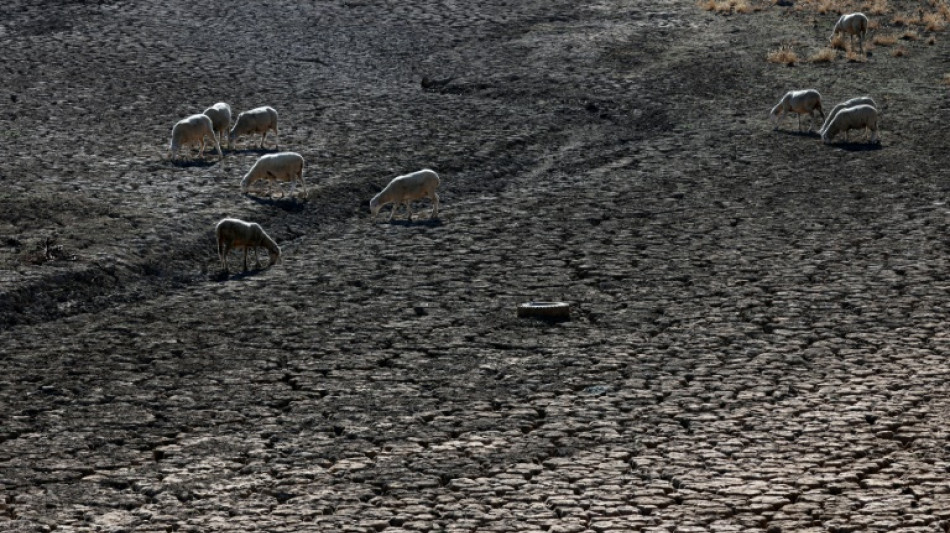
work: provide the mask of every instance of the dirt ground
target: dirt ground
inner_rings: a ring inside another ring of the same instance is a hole
[[[792,68],[765,61],[769,51],[791,42],[803,56],[825,45],[836,16],[776,5],[752,13],[725,15],[702,10],[693,0],[277,1],[187,2],[12,0],[0,22],[0,530],[20,532],[550,531],[780,532],[950,531],[950,400],[948,100],[950,33],[902,42],[904,57],[873,45],[865,61],[801,62]],[[172,124],[221,100],[237,112],[268,104],[280,113],[280,149],[299,151],[308,161],[309,200],[240,194],[239,180],[262,151],[248,138],[224,155],[173,163],[165,158]],[[870,93],[882,107],[881,145],[842,141],[829,147],[788,118],[774,130],[767,113],[786,90],[809,87],[821,90],[826,108],[849,97]],[[440,217],[418,220],[371,223],[367,201],[393,177],[427,166],[442,175]],[[212,228],[225,215],[257,221],[280,243],[284,259],[273,267],[222,275]],[[572,304],[572,321],[554,324],[515,318],[516,305],[531,300],[564,300]]]

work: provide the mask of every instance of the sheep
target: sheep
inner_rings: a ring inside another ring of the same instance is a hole
[[[430,169],[423,169],[412,173],[396,177],[380,192],[370,200],[370,208],[374,222],[381,207],[390,203],[395,203],[388,220],[391,221],[400,203],[405,203],[408,214],[408,221],[412,220],[410,201],[427,197],[434,203],[430,218],[438,216],[439,198],[436,189],[440,183],[440,179],[436,172]]]
[[[835,106],[829,113],[821,129],[819,130],[819,134],[822,134],[832,120],[841,110],[859,105],[869,105],[877,109],[877,104],[870,96],[863,96],[850,99]]]
[[[231,148],[230,139],[228,135],[232,115],[231,108],[227,103],[219,102],[206,109],[203,114],[211,118],[215,135],[220,138],[219,144],[224,142],[225,138],[228,138],[228,148]]]
[[[825,116],[822,109],[820,93],[814,89],[806,89],[804,90],[796,90],[790,91],[785,94],[777,105],[773,107],[770,113],[770,118],[775,124],[774,129],[778,129],[778,123],[783,113],[789,113],[793,112],[798,114],[798,120],[799,132],[801,129],[801,114],[809,114],[813,128],[814,118],[814,112],[817,111],[824,120]]]
[[[869,129],[872,133],[870,141],[879,143],[878,132],[878,124],[879,116],[876,108],[870,105],[865,104],[852,107],[841,110],[837,114],[825,128],[821,136],[822,140],[825,144],[830,144],[833,137],[840,132],[846,132],[851,129]]]
[[[862,13],[857,12],[855,13],[845,14],[840,16],[833,29],[830,39],[832,42],[838,33],[845,33],[849,34],[849,43],[853,46],[853,39],[856,34],[859,39],[859,48],[863,53],[863,40],[867,32],[869,24],[868,17]]]
[[[265,247],[269,253],[270,265],[272,266],[278,263],[282,252],[275,241],[265,233],[259,224],[246,222],[238,219],[230,218],[225,218],[216,223],[215,231],[219,256],[226,273],[229,273],[227,258],[229,251],[236,248],[244,248],[244,270],[247,271],[247,264],[248,248],[253,248],[255,260],[257,267],[261,266],[258,259],[258,247]]]
[[[169,155],[171,159],[176,158],[178,152],[182,145],[188,145],[200,142],[201,146],[198,157],[202,157],[205,146],[205,137],[210,136],[213,140],[219,157],[223,159],[223,154],[214,132],[212,119],[203,114],[196,114],[185,118],[176,123],[172,130],[171,140],[169,150]]]
[[[304,159],[301,155],[295,152],[279,152],[281,153],[263,155],[258,159],[244,177],[241,183],[241,193],[246,193],[249,187],[255,182],[261,180],[267,180],[269,194],[271,185],[274,181],[285,182],[291,182],[291,195],[298,180],[304,191],[303,198],[308,196],[305,183],[303,179]],[[283,188],[281,194],[283,198]]]
[[[233,144],[236,140],[238,136],[259,133],[263,135],[259,146],[263,149],[265,140],[269,130],[273,130],[275,139],[276,148],[279,150],[279,143],[277,139],[278,131],[277,127],[278,114],[273,108],[265,106],[246,111],[239,114],[229,134],[229,143]]]

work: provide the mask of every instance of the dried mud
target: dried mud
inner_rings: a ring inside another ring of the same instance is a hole
[[[787,38],[822,46],[834,20],[776,6],[749,15],[721,16],[700,10],[693,1],[237,2],[215,5],[173,0],[165,2],[8,2],[0,28],[0,428],[0,531],[596,531],[950,531],[948,263],[947,89],[942,82],[950,40],[908,42],[905,58],[878,47],[864,63],[772,65],[764,57]],[[174,165],[163,158],[172,123],[223,99],[237,111],[270,104],[280,112],[280,146],[305,155],[310,199],[242,196],[239,179],[261,152],[247,142],[224,157]],[[883,102],[883,144],[824,144],[788,120],[775,131],[765,117],[783,91],[817,86],[829,104],[864,93]],[[440,218],[371,224],[367,202],[392,176],[427,166],[442,175]],[[226,215],[258,221],[281,244],[285,256],[278,266],[224,277],[215,254],[212,225]],[[557,325],[515,318],[516,305],[529,300],[569,300],[573,319]]]

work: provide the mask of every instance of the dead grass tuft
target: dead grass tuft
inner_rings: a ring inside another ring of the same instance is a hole
[[[768,61],[772,63],[784,64],[788,66],[791,66],[798,62],[798,57],[794,50],[788,45],[782,45],[781,47],[770,52],[767,57]]]
[[[834,13],[841,14],[842,12],[841,8],[839,5],[839,1],[835,0],[822,0],[817,7],[816,10],[819,14],[826,15],[824,14]]]
[[[835,49],[827,47],[820,50],[808,58],[811,63],[829,63],[834,61],[837,57],[837,53]]]
[[[936,37],[932,35],[931,35],[926,42],[929,46],[932,46],[936,44]]]
[[[890,10],[890,6],[888,4],[888,0],[873,0],[866,5],[865,10],[867,13],[873,16],[879,16],[887,14]]]
[[[846,55],[847,61],[853,63],[863,63],[867,61],[867,56],[863,53],[853,51],[849,51]]]
[[[892,24],[896,26],[902,26],[907,27],[920,24],[920,19],[916,16],[903,13],[898,13],[893,16],[891,20]]]
[[[902,45],[894,49],[890,54],[894,57],[902,57],[907,56],[908,52],[907,48]]]
[[[943,31],[946,25],[946,22],[942,15],[938,13],[927,13],[922,18],[922,24],[927,31],[936,32]]]
[[[876,45],[883,46],[892,46],[898,42],[898,36],[893,34],[875,34],[874,38],[872,39],[872,43]]]
[[[920,36],[917,32],[912,30],[908,30],[903,33],[900,37],[900,39],[910,41],[915,41],[919,40]]]
[[[950,86],[950,73],[945,73],[942,79],[943,84],[949,86]]]
[[[699,3],[700,8],[707,11],[711,11],[720,14],[724,14],[739,13],[743,14],[750,13],[756,10],[751,6],[747,0],[706,0]]]
[[[847,50],[847,39],[843,35],[839,33],[834,36],[831,41],[829,46],[834,49],[845,51]]]

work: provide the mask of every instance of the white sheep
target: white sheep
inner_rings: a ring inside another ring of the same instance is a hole
[[[837,114],[825,128],[821,136],[822,140],[825,144],[830,144],[833,137],[839,133],[854,129],[866,129],[872,132],[870,142],[880,142],[878,135],[878,124],[879,116],[876,108],[870,105],[865,104],[852,107],[841,110]]]
[[[203,114],[211,118],[215,134],[219,139],[219,144],[224,142],[227,137],[228,141],[228,148],[231,148],[230,140],[228,135],[230,128],[230,124],[232,115],[231,108],[227,103],[219,102],[204,110]]]
[[[396,177],[379,193],[370,200],[370,208],[374,222],[381,207],[390,203],[394,203],[389,219],[391,221],[401,202],[405,203],[408,214],[408,220],[412,221],[411,201],[428,197],[433,203],[433,208],[430,218],[438,216],[439,198],[436,189],[440,183],[440,179],[436,172],[429,169],[423,169],[412,173]]]
[[[841,110],[860,105],[869,105],[877,109],[877,104],[871,97],[866,96],[849,99],[835,106],[828,114],[824,123],[819,131],[819,134],[823,134],[825,130],[832,120]]]
[[[201,147],[198,155],[199,159],[203,154],[205,146],[205,137],[210,136],[214,141],[215,147],[220,158],[224,158],[219,144],[214,132],[211,118],[203,114],[196,114],[182,119],[173,126],[169,151],[169,157],[172,159],[176,158],[179,150],[183,145],[188,145],[195,144],[200,142]]]
[[[273,182],[291,182],[291,196],[298,180],[302,187],[304,199],[308,196],[303,176],[303,172],[305,164],[304,158],[298,153],[294,152],[279,152],[281,153],[263,155],[258,159],[244,177],[241,183],[241,190],[244,194],[255,181],[266,180],[268,185],[268,194]],[[283,188],[281,192],[283,198]]]
[[[796,113],[798,116],[798,122],[799,132],[801,129],[801,115],[806,114],[810,116],[812,128],[814,121],[814,112],[817,111],[824,120],[825,116],[822,109],[820,93],[814,89],[806,89],[802,90],[795,90],[787,92],[782,98],[777,105],[773,107],[770,113],[770,118],[775,124],[774,130],[778,128],[779,120],[784,113]]]
[[[279,151],[279,143],[277,139],[278,131],[278,117],[277,113],[273,108],[265,106],[246,111],[239,114],[229,134],[229,143],[233,144],[239,135],[246,135],[258,133],[262,134],[260,148],[264,148],[264,142],[269,131],[273,129],[276,147]]]
[[[265,233],[259,224],[246,222],[238,219],[226,218],[218,222],[215,229],[219,256],[222,262],[225,272],[229,272],[227,256],[231,249],[244,248],[244,270],[247,271],[247,263],[248,249],[253,247],[255,260],[258,268],[260,264],[258,258],[258,247],[264,247],[269,251],[270,266],[279,263],[281,252],[275,241]]]
[[[857,35],[859,39],[859,48],[863,53],[863,41],[868,29],[869,23],[868,17],[862,13],[858,12],[854,13],[846,14],[840,16],[834,27],[830,40],[834,40],[835,35],[839,33],[844,33],[849,34],[849,42],[853,49],[853,38]]]

